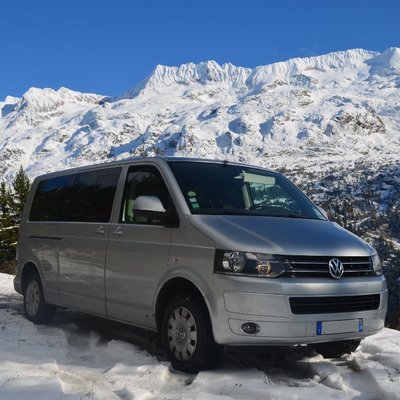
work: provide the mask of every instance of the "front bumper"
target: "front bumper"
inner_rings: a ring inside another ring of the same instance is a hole
[[[235,345],[289,345],[358,339],[374,334],[384,327],[387,304],[387,288],[385,279],[381,277],[366,277],[343,279],[339,281],[334,281],[330,279],[269,279],[236,277],[214,274],[214,289],[212,295],[208,300],[214,336],[217,343]],[[296,297],[359,296],[357,295],[380,294],[380,300],[379,309],[367,311],[309,314],[293,314],[290,306],[289,297]],[[257,324],[259,330],[254,334],[247,334],[241,329],[242,325],[249,322]]]

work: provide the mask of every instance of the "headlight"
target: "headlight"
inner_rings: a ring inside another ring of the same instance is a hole
[[[225,250],[216,250],[214,268],[214,273],[251,276],[257,276],[270,278],[274,278],[280,276],[286,271],[283,263],[279,256],[263,254],[244,252]]]
[[[382,264],[378,255],[378,254],[375,253],[375,254],[371,256],[371,258],[373,266],[374,271],[378,277],[382,275]]]

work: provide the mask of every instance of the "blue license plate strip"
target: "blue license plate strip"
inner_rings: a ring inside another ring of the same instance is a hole
[[[327,333],[326,331],[325,333],[324,330],[324,322],[329,325],[331,325],[336,322],[334,321],[317,321],[316,324],[316,334],[317,336],[321,336]],[[358,332],[360,333],[364,331],[364,323],[363,318],[359,318],[358,321]],[[357,325],[355,326],[353,325],[354,328],[350,331],[357,331]],[[338,331],[336,332],[328,332],[329,333],[327,334],[334,333],[340,333],[342,332]],[[342,333],[351,332],[347,330],[346,330]],[[339,324],[343,321],[337,321],[338,325]],[[351,320],[354,321],[352,324],[358,320]]]

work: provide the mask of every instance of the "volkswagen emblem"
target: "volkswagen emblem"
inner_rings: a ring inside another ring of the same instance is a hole
[[[344,267],[342,263],[339,259],[335,258],[334,258],[330,260],[328,264],[329,268],[329,271],[332,277],[336,279],[340,279],[342,276],[344,272]]]

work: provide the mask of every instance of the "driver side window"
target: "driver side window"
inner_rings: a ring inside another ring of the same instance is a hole
[[[160,199],[165,209],[167,210],[171,209],[172,201],[165,183],[156,169],[151,167],[131,167],[128,172],[127,178],[125,184],[120,216],[120,223],[160,225],[160,221],[158,219],[135,215],[134,206],[136,198],[140,196],[155,196]]]

